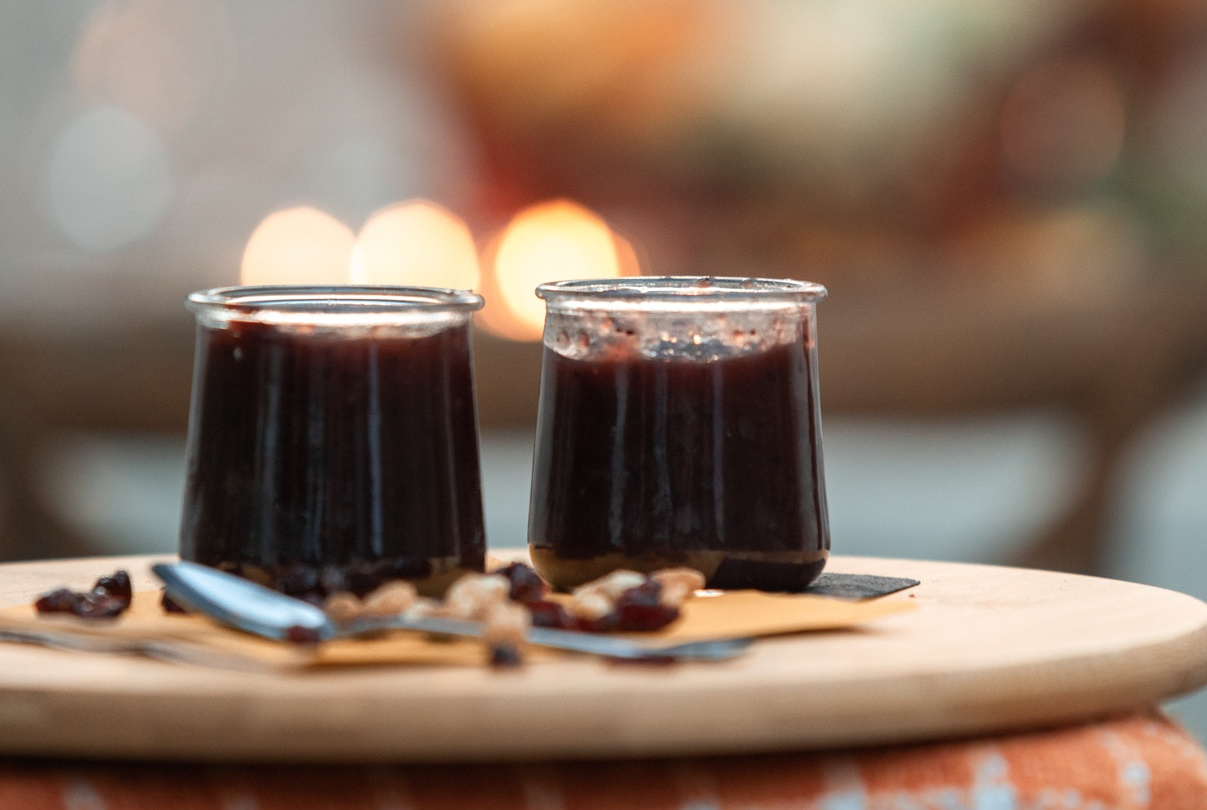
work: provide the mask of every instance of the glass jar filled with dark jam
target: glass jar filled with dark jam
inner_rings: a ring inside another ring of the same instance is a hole
[[[708,587],[793,591],[807,587],[823,570],[830,546],[822,461],[815,304],[827,293],[821,285],[789,279],[647,277],[545,284],[536,289],[546,308],[529,531],[530,554],[538,571],[558,588],[568,589],[620,567],[644,571],[683,564],[704,572]]]
[[[238,287],[193,293],[187,300],[198,321],[180,548],[181,557],[228,570],[296,595],[319,598],[334,591],[365,592],[390,579],[411,579],[425,592],[438,594],[459,574],[484,568],[485,550],[476,409],[471,352],[471,319],[483,299],[466,291],[397,287]]]

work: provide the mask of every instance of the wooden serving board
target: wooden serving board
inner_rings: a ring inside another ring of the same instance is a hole
[[[718,664],[620,666],[585,657],[542,661],[508,673],[473,667],[376,667],[282,673],[250,673],[177,665],[136,657],[77,653],[19,644],[0,644],[0,754],[219,761],[399,761],[600,758],[677,754],[728,753],[894,743],[1074,722],[1142,708],[1207,684],[1207,605],[1184,594],[1113,580],[1030,570],[938,562],[835,557],[828,570],[913,577],[923,584],[894,598],[915,600],[919,609],[851,630],[762,639],[739,660]],[[0,606],[21,604],[60,584],[83,587],[120,566],[130,571],[137,587],[154,587],[147,556],[0,565]]]

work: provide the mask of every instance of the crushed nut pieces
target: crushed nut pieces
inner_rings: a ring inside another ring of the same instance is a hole
[[[419,596],[413,584],[403,580],[389,582],[360,597],[349,591],[334,592],[323,601],[323,609],[333,621],[344,624],[362,616],[402,615],[447,617],[481,622],[490,664],[498,669],[522,664],[521,647],[530,626],[594,632],[659,630],[679,618],[682,605],[706,582],[703,573],[689,568],[668,568],[646,574],[620,569],[576,589],[567,601],[550,598],[551,588],[530,565],[514,562],[487,574],[466,574],[455,581],[441,601]],[[132,591],[128,572],[121,570],[98,580],[91,591],[77,592],[64,587],[42,594],[33,605],[39,613],[68,613],[87,619],[110,618],[122,614],[131,604]],[[162,607],[169,612],[182,611],[165,597]]]
[[[575,589],[568,602],[550,599],[550,588],[529,565],[515,562],[487,574],[466,574],[453,583],[441,601],[418,597],[408,582],[390,582],[367,594],[363,599],[347,592],[334,593],[323,602],[326,613],[336,622],[345,623],[363,615],[401,614],[415,616],[436,616],[481,622],[490,664],[498,668],[521,664],[520,647],[530,626],[597,632],[659,630],[677,619],[685,601],[706,582],[702,572],[687,568],[662,569],[648,575],[622,569]]]

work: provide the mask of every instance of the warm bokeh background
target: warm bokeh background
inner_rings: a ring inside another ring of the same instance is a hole
[[[492,545],[523,544],[541,309],[530,290],[540,279],[644,273],[796,276],[826,283],[832,294],[819,308],[827,473],[836,551],[850,553],[1015,562],[1139,579],[1207,596],[1207,242],[1207,7],[1189,0],[965,3],[954,0],[648,0],[455,0],[393,4],[308,0],[224,3],[207,0],[8,0],[0,19],[0,559],[173,549],[178,518],[193,331],[181,299],[192,289],[250,281],[369,281],[476,287],[489,297],[476,340],[489,532]]]

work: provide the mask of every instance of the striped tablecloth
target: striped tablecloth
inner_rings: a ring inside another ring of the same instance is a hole
[[[1164,716],[1143,714],[1074,727],[989,738],[852,751],[785,753],[716,757],[546,763],[359,765],[262,765],[66,762],[38,760],[0,760],[0,807],[4,810],[294,810],[301,808],[347,808],[351,810],[444,810],[454,808],[488,808],[500,810],[575,810],[593,808],[639,808],[643,810],[1196,810],[1207,810],[1207,755],[1197,741]],[[104,734],[104,729],[74,729],[63,733]]]

